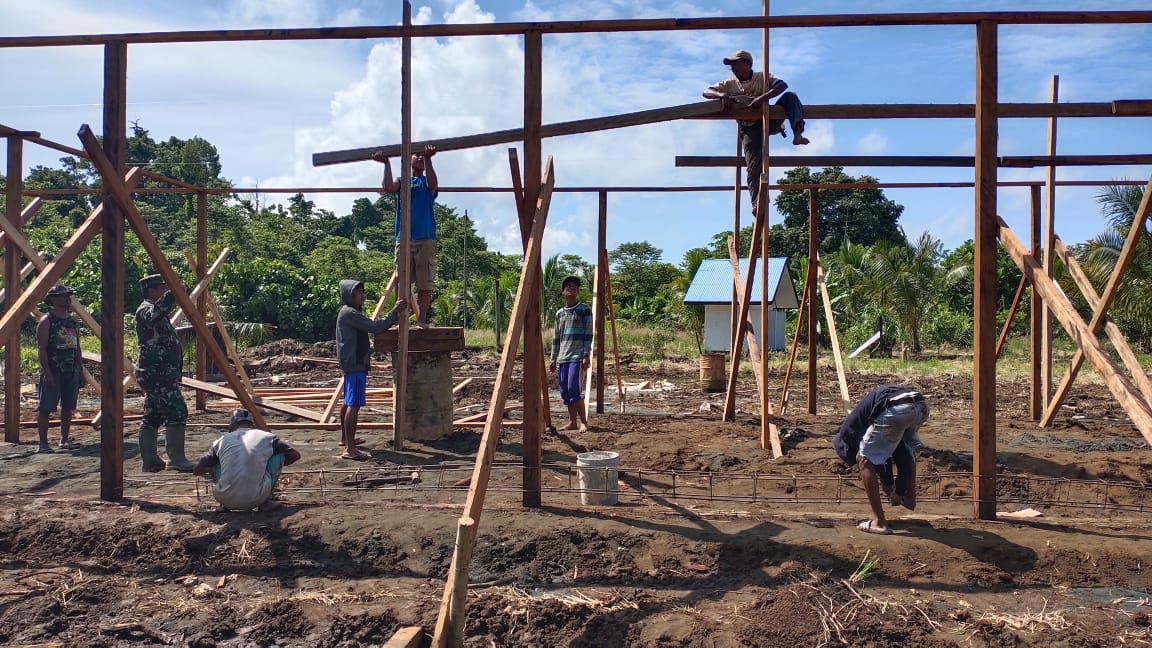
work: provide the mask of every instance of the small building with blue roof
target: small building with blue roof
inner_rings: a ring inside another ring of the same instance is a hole
[[[727,259],[708,259],[701,263],[684,297],[684,303],[704,306],[703,351],[708,352],[726,352],[730,350],[733,275],[731,261]],[[786,310],[799,308],[796,286],[786,257],[769,258],[768,267],[769,294],[772,300],[768,303],[768,334],[766,338],[760,334],[761,269],[758,262],[756,267],[748,316],[761,348],[769,350],[784,350],[786,346],[785,334]],[[747,277],[748,261],[740,258],[741,275]]]

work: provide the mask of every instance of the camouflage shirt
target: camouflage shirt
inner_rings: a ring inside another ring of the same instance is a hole
[[[162,386],[175,384],[179,382],[182,369],[183,349],[176,332],[168,318],[175,309],[175,299],[171,292],[167,292],[155,302],[144,300],[137,309],[135,315],[135,325],[139,351],[136,367],[136,379],[145,390]]]
[[[79,373],[80,365],[78,361],[79,333],[79,328],[75,319],[71,316],[59,317],[50,312],[46,315],[49,319],[49,335],[47,346],[48,368],[56,374],[63,376]]]

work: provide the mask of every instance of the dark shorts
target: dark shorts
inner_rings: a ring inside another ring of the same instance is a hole
[[[49,386],[41,375],[38,388],[39,397],[38,412],[55,412],[58,406],[67,411],[71,411],[76,409],[81,379],[81,374],[79,372],[67,375],[53,374],[54,383]]]
[[[558,368],[558,385],[564,405],[570,405],[581,400],[583,396],[582,391],[582,361],[574,361],[559,363]]]
[[[367,372],[353,372],[344,375],[344,398],[343,405],[350,407],[361,407],[366,405],[366,396]]]

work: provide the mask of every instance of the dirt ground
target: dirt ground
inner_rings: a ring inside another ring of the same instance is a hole
[[[1152,645],[1152,549],[1149,492],[1152,454],[1106,389],[1088,380],[1078,385],[1054,428],[1042,431],[1026,419],[1027,383],[1002,379],[998,387],[999,510],[1034,509],[1040,517],[975,521],[971,499],[971,379],[947,374],[910,380],[929,397],[933,414],[923,430],[918,510],[888,509],[895,536],[865,535],[854,524],[868,515],[856,474],[836,460],[829,441],[842,414],[834,370],[821,367],[818,415],[806,414],[806,375],[794,373],[791,405],[780,421],[787,456],[777,461],[760,448],[753,382],[745,379],[736,423],[719,422],[722,395],[701,393],[695,362],[625,368],[625,381],[649,384],[628,394],[628,414],[618,414],[614,387],[588,433],[549,432],[544,439],[543,508],[521,507],[520,429],[503,430],[472,562],[466,646],[1068,646]],[[281,479],[283,508],[269,513],[217,513],[206,483],[178,473],[141,474],[133,422],[126,423],[125,500],[116,504],[100,501],[98,433],[84,426],[73,433],[81,448],[49,455],[35,454],[35,430],[23,430],[23,444],[0,444],[0,484],[7,501],[0,522],[0,644],[23,646],[303,646],[323,648],[379,645],[401,626],[434,627],[466,489],[481,434],[460,429],[447,439],[390,450],[391,432],[362,432],[373,460],[354,464],[339,458],[337,432],[291,429],[276,432],[304,455]],[[293,361],[289,356],[331,357],[330,347],[280,343],[251,351],[256,385],[334,387],[339,374],[328,364]],[[620,453],[618,506],[582,506],[573,464],[588,449]],[[456,407],[487,404],[496,371],[496,357],[468,351],[454,357],[454,379],[475,378],[457,397]],[[221,431],[230,405],[210,397],[208,411],[191,413],[188,452],[198,456]],[[880,382],[904,382],[906,376],[850,375],[853,398]],[[414,469],[422,474],[418,484],[380,485]],[[78,418],[89,418],[99,401],[85,390]],[[390,383],[383,361],[370,376],[371,387]],[[361,421],[388,420],[385,411],[367,408]],[[34,419],[34,394],[26,395],[22,419]],[[140,395],[130,391],[126,411],[140,412]],[[768,382],[778,394],[783,375],[772,374]],[[565,423],[554,397],[552,423]],[[522,399],[517,379],[511,399]]]

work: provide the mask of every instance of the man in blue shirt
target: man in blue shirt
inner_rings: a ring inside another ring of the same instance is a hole
[[[417,327],[428,327],[428,315],[436,269],[436,223],[434,213],[434,201],[438,194],[438,179],[431,160],[436,152],[436,146],[427,145],[423,154],[412,154],[410,245],[410,277],[416,285],[417,295]],[[401,230],[399,215],[399,197],[400,183],[394,179],[389,159],[383,152],[374,153],[371,159],[384,164],[383,190],[396,196],[397,213],[395,223],[396,237],[399,242]],[[396,247],[396,256],[399,261],[399,246]]]
[[[582,394],[584,372],[589,368],[593,337],[593,314],[588,306],[578,301],[581,282],[578,277],[570,276],[563,279],[561,293],[565,301],[564,306],[557,311],[551,354],[550,371],[557,377],[562,399],[568,410],[570,422],[563,430],[578,430],[582,433],[587,431],[588,422]]]

